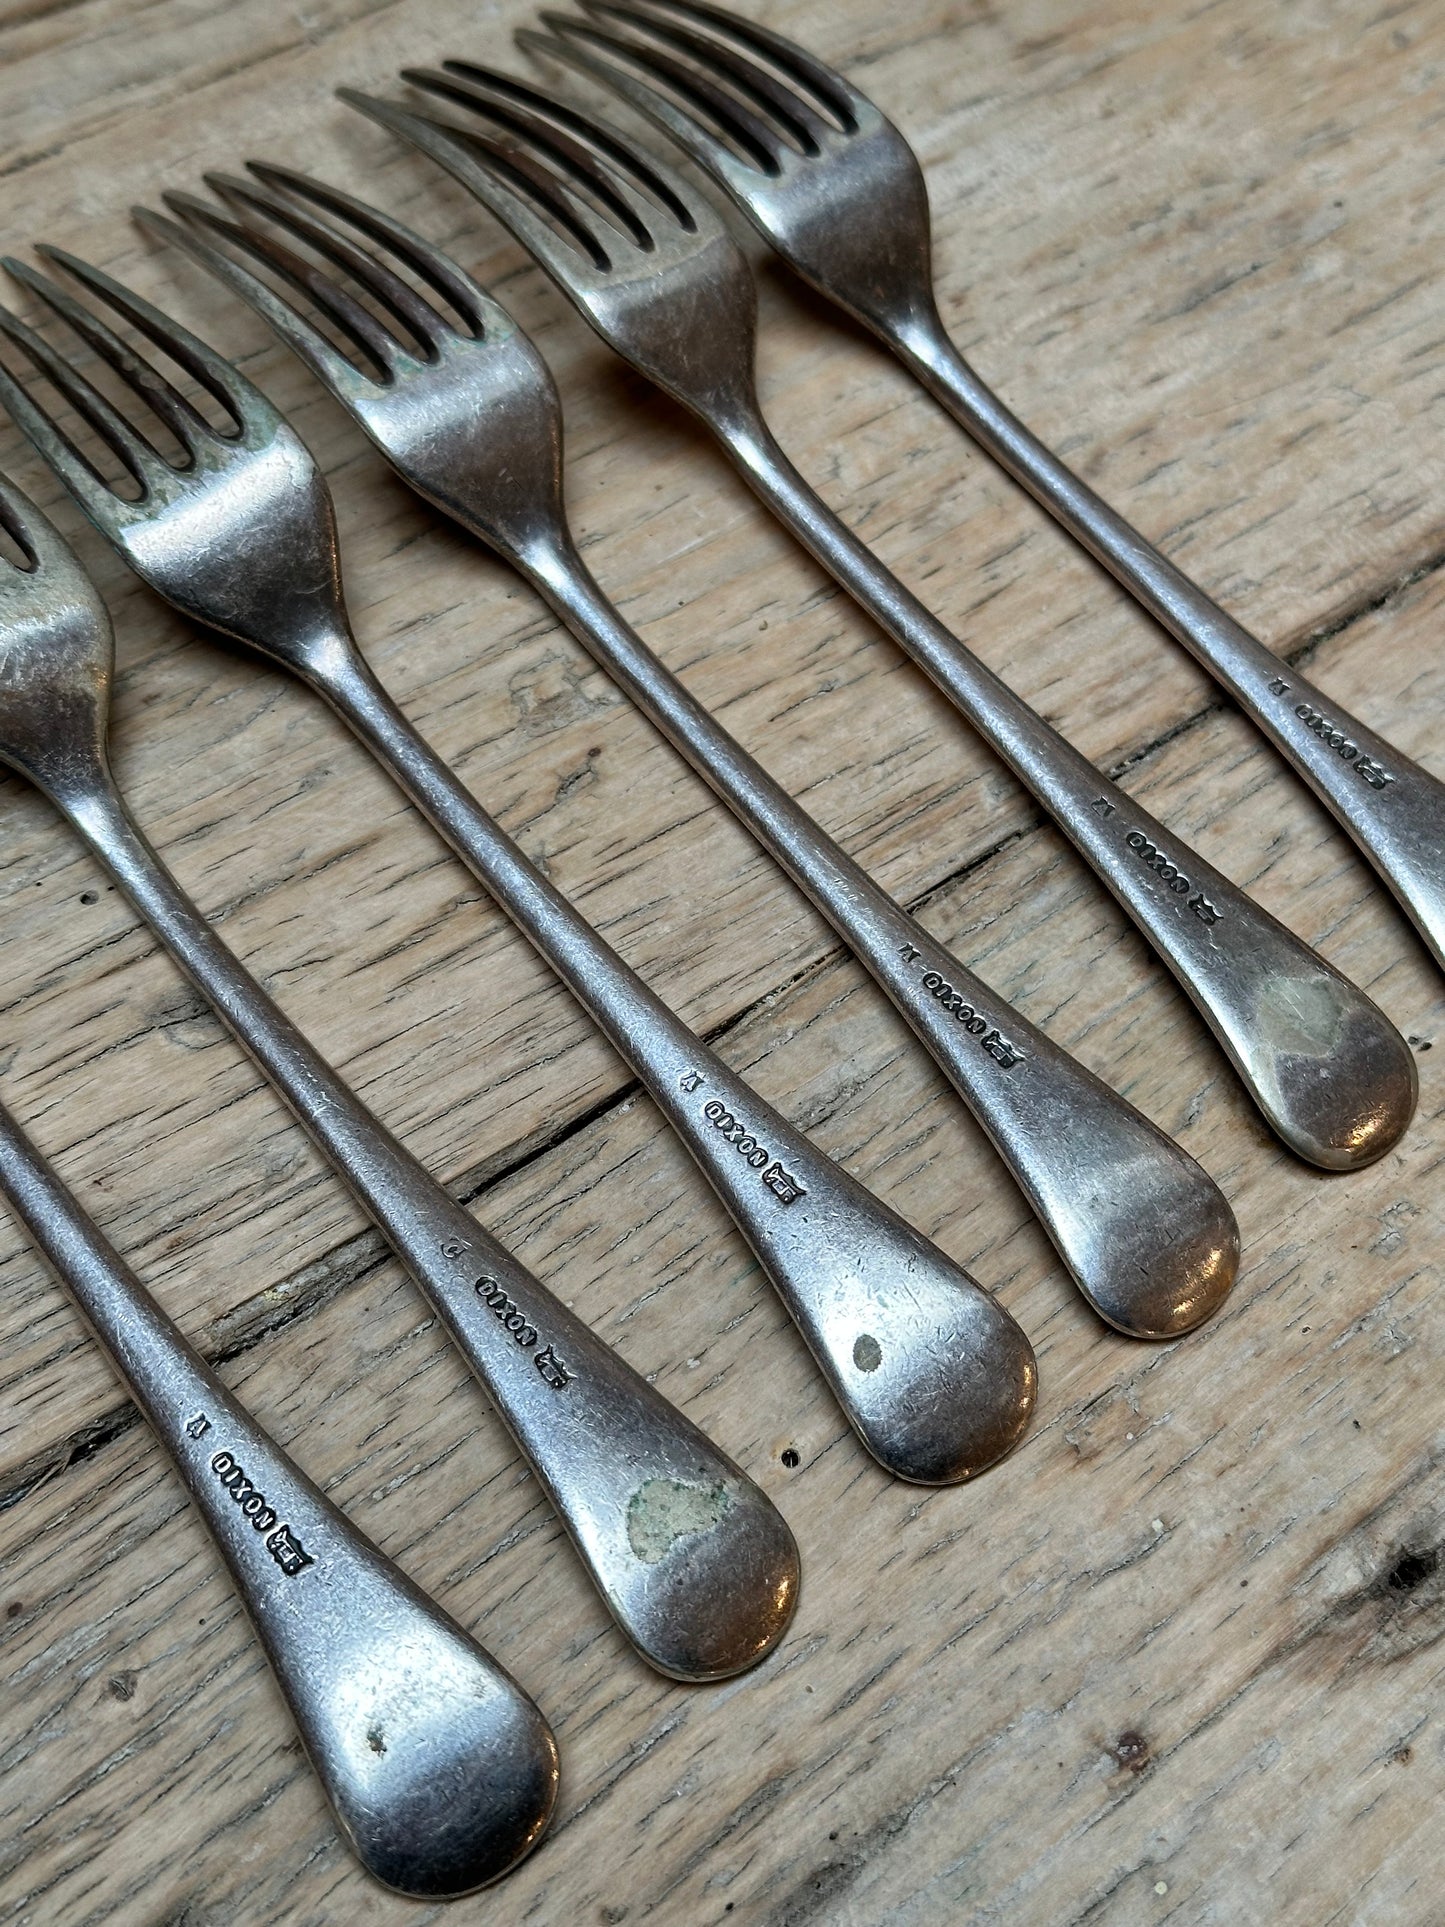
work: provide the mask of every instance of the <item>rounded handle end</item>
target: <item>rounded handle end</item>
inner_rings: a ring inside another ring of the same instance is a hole
[[[539,1709],[503,1670],[457,1628],[428,1627],[420,1643],[400,1631],[373,1683],[357,1672],[355,1693],[338,1695],[335,1723],[324,1752],[307,1736],[320,1775],[352,1849],[374,1878],[396,1892],[415,1898],[450,1899],[476,1891],[502,1878],[539,1842],[550,1821],[558,1792],[559,1764],[555,1740]]]
[[[1240,1235],[1234,1213],[1220,1190],[1195,1161],[1171,1143],[1171,1158],[1152,1161],[1146,1170],[1132,1172],[1122,1165],[1112,1194],[1075,1198],[1078,1215],[1092,1231],[1078,1254],[1075,1279],[1091,1306],[1114,1328],[1138,1340],[1165,1341],[1182,1336],[1206,1322],[1221,1306],[1235,1283],[1240,1259]]]
[[[1242,1070],[1273,1128],[1297,1156],[1322,1169],[1339,1172],[1359,1170],[1377,1161],[1397,1143],[1413,1117],[1418,1095],[1418,1073],[1409,1046],[1377,1006],[1349,980],[1325,969],[1312,976],[1282,975],[1272,978],[1259,1001]]]
[[[658,1670],[675,1679],[698,1683],[731,1677],[761,1662],[783,1637],[797,1607],[801,1555],[784,1518],[761,1489],[734,1468],[720,1479],[717,1466],[701,1467],[696,1477],[654,1475],[641,1478],[626,1505],[626,1534],[631,1560],[627,1600],[617,1616],[642,1656]]]
[[[862,1442],[888,1472],[908,1482],[929,1485],[955,1484],[974,1478],[1012,1452],[1028,1428],[1037,1398],[1037,1362],[1027,1335],[1003,1307],[939,1251],[921,1241],[892,1280],[873,1280],[874,1304],[856,1306],[831,1334],[829,1374]]]

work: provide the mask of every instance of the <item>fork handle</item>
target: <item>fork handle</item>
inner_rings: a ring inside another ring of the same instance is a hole
[[[1407,1126],[1416,1101],[1416,1067],[1403,1039],[1368,997],[1117,788],[962,644],[832,512],[786,456],[755,408],[739,403],[715,425],[746,480],[870,616],[924,669],[1039,800],[1163,958],[1203,1016],[1268,1122],[1296,1155],[1327,1170],[1357,1169],[1384,1154]]]
[[[329,651],[320,688],[532,942],[635,1071],[733,1216],[789,1310],[861,1441],[893,1474],[922,1483],[945,1483],[972,1476],[1011,1448],[1027,1423],[1035,1393],[1035,1366],[1029,1342],[1009,1315],[961,1269],[786,1122],[678,1019],[526,857],[408,722],[355,649]]]
[[[262,990],[186,896],[132,819],[106,771],[55,799],[174,957],[261,1067],[397,1250],[489,1394],[561,1517],[610,1610],[646,1659],[665,1674],[692,1679],[722,1677],[757,1662],[780,1637],[796,1603],[797,1555],[792,1536],[771,1502],[719,1449],[526,1270],[388,1132]]]
[[[998,998],[868,875],[667,670],[605,596],[568,537],[561,533],[520,559],[534,583],[602,667],[610,673],[781,865],[864,963],[987,1132],[1033,1206],[1083,1293],[1108,1322],[1136,1337],[1166,1338],[1190,1329],[1217,1308],[1234,1277],[1238,1240],[1230,1209],[1210,1178],[1172,1139]]]
[[[1239,624],[1079,478],[1001,402],[954,347],[936,316],[890,333],[888,338],[906,364],[978,444],[1037,499],[1235,698],[1351,836],[1402,906],[1437,962],[1445,969],[1445,785],[1325,695]]]
[[[555,1796],[557,1769],[553,1738],[535,1705],[487,1652],[411,1582],[305,1477],[182,1337],[5,1108],[0,1106],[0,1190],[70,1294],[162,1445],[215,1542],[260,1639],[345,1836],[373,1875],[400,1891],[437,1897],[468,1891],[505,1873],[541,1836]],[[429,1762],[424,1799],[414,1797],[418,1759]]]

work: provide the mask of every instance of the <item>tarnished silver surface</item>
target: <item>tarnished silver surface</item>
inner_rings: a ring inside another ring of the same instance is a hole
[[[18,383],[0,377],[0,396],[96,522],[149,584],[179,607],[294,671],[334,705],[510,913],[638,1073],[726,1203],[784,1297],[861,1439],[893,1473],[927,1483],[968,1478],[1008,1451],[1025,1429],[1037,1391],[1034,1354],[1016,1322],[954,1263],[794,1130],[676,1018],[504,834],[389,700],[357,651],[346,620],[330,493],[304,446],[259,392],[202,342],[86,264],[52,254],[99,297],[132,320],[208,386],[238,423],[236,438],[218,438],[97,316],[30,269],[11,267],[161,411],[194,458],[184,470],[164,461],[30,331],[0,310],[0,321],[137,469],[146,491],[139,503],[122,500],[76,460]],[[793,1607],[797,1555],[779,1517],[733,1467],[709,1479],[657,1466],[639,1469],[633,1502],[612,1521],[628,1554],[633,1607],[651,1619],[649,1654],[661,1664],[669,1588],[677,1588],[671,1671],[720,1674],[756,1660],[780,1633]],[[530,1392],[548,1386],[555,1422],[563,1416],[545,1362],[560,1356],[569,1379],[580,1340],[555,1341],[556,1314],[538,1312],[503,1278],[498,1302],[476,1313],[505,1358],[518,1358],[506,1319],[537,1335],[521,1366]],[[679,1531],[665,1562],[635,1553],[669,1517],[703,1516],[714,1502],[722,1510],[706,1529]],[[564,1423],[542,1454],[585,1457],[590,1442]],[[690,1612],[695,1636],[729,1634],[713,1653],[685,1650],[681,1627]],[[706,1575],[731,1607],[707,1619],[701,1582]],[[694,1496],[672,1502],[677,1483]]]
[[[600,26],[551,13],[543,16],[556,39],[524,32],[523,45],[571,63],[608,83],[686,149],[804,279],[877,333],[977,442],[1075,536],[1235,697],[1353,837],[1445,968],[1445,786],[1311,684],[1233,619],[1038,440],[990,390],[949,339],[934,298],[927,191],[917,159],[902,135],[865,95],[802,48],[733,13],[689,0],[578,0]]]
[[[536,1280],[391,1136],[249,975],[190,902],[128,813],[108,768],[107,727],[113,648],[109,619],[97,592],[56,531],[18,491],[0,481],[0,521],[31,561],[27,570],[0,561],[0,760],[31,780],[71,822],[283,1096],[390,1240],[480,1379],[562,1519],[610,1610],[643,1656],[661,1671],[687,1680],[724,1677],[758,1662],[781,1636],[797,1603],[798,1563],[794,1538],[770,1501],[715,1445]],[[58,465],[95,499],[103,492],[142,538],[162,539],[140,504],[113,496],[1,371],[0,396],[29,414]],[[243,588],[258,574],[259,541],[231,543],[213,522],[204,552]],[[163,491],[160,460],[115,419],[107,426],[154,490]],[[174,422],[204,461],[205,432],[176,412]],[[176,539],[194,539],[195,520],[176,502]],[[95,391],[70,388],[88,410],[109,408]],[[275,451],[284,488],[286,450]],[[59,383],[76,379],[59,363]]]
[[[0,1105],[0,1191],[70,1293],[163,1446],[216,1543],[257,1632],[345,1838],[372,1875],[403,1894],[436,1898],[465,1894],[502,1876],[536,1844],[548,1825],[557,1792],[558,1764],[553,1736],[538,1708],[487,1652],[405,1576],[306,1478],[183,1338],[4,1107]]]
[[[1199,1009],[1271,1126],[1298,1155],[1324,1168],[1348,1171],[1374,1161],[1396,1142],[1414,1112],[1417,1074],[1406,1043],[1365,995],[1103,776],[944,627],[833,513],[790,462],[762,418],[753,376],[757,296],[746,260],[714,210],[675,173],[568,106],[514,79],[463,61],[439,70],[407,70],[404,79],[473,116],[464,128],[435,114],[344,89],[341,97],[427,152],[492,209],[614,349],[708,424],[759,495],[860,604],[933,678],[1046,808],[1159,953]],[[869,222],[893,219],[881,198]]]
[[[873,881],[684,689],[642,642],[597,585],[574,546],[563,505],[561,408],[546,365],[523,333],[449,257],[372,207],[306,177],[252,163],[255,180],[211,176],[246,225],[186,194],[167,197],[195,228],[230,243],[226,252],[151,218],[261,312],[355,416],[406,481],[516,565],[802,887],[867,965],[992,1135],[1090,1301],[1117,1327],[1144,1338],[1173,1337],[1199,1323],[1223,1301],[1237,1267],[1238,1235],[1230,1209],[1210,1178],[1165,1135],[995,997]],[[234,257],[239,249],[331,305],[356,334],[352,354],[345,357],[306,317]],[[363,235],[422,280],[444,289],[473,329],[463,333],[359,241]],[[346,272],[334,279],[256,222],[262,214]],[[375,320],[377,306],[397,317],[391,329]]]

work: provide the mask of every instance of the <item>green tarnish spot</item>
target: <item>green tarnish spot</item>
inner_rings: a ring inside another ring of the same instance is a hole
[[[1268,984],[1260,998],[1258,1016],[1263,1039],[1277,1052],[1316,1056],[1327,1055],[1337,1043],[1343,1021],[1338,986],[1329,978],[1277,977]]]
[[[868,1334],[858,1336],[853,1348],[853,1359],[856,1367],[861,1371],[868,1373],[876,1371],[882,1362],[882,1349],[877,1339]]]
[[[629,1503],[627,1521],[629,1543],[634,1554],[645,1563],[659,1563],[680,1539],[709,1531],[716,1526],[733,1503],[725,1485],[696,1486],[669,1479],[651,1479],[637,1489]]]

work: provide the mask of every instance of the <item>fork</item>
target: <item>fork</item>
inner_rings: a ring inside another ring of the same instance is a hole
[[[270,1079],[388,1237],[479,1378],[559,1514],[610,1610],[644,1658],[661,1671],[687,1680],[723,1677],[758,1662],[781,1636],[796,1603],[798,1549],[773,1504],[706,1436],[537,1281],[393,1138],[278,1008],[203,919],[130,816],[110,771],[106,740],[114,642],[106,608],[72,551],[20,491],[0,481],[0,520],[27,560],[23,568],[0,558],[0,761],[29,779],[72,824]],[[221,563],[249,580],[255,550],[229,544],[218,519],[212,526]],[[288,486],[282,448],[250,477],[255,487]],[[204,465],[207,435],[178,406],[170,417]],[[147,505],[111,497],[144,539]],[[131,444],[131,458],[159,483],[159,460]],[[72,451],[64,459],[99,488],[99,480]],[[167,506],[182,517],[188,505],[178,495]]]
[[[1383,1155],[1407,1126],[1417,1097],[1415,1066],[1403,1039],[1364,993],[1153,819],[1066,742],[937,620],[839,519],[793,466],[763,420],[755,384],[756,292],[747,262],[716,212],[672,171],[546,93],[471,63],[452,62],[445,70],[405,70],[404,80],[476,116],[465,128],[437,114],[344,88],[339,96],[436,160],[490,207],[609,345],[711,427],[748,482],[869,615],[929,673],[1051,814],[1159,953],[1201,1012],[1268,1122],[1297,1155],[1328,1170],[1356,1169]]]
[[[631,39],[555,12],[543,14],[553,39],[526,30],[517,37],[530,51],[562,61],[603,81],[683,147],[803,278],[875,332],[981,447],[1034,496],[1231,694],[1344,827],[1400,903],[1437,961],[1445,968],[1445,786],[1322,692],[1239,624],[1099,497],[1011,413],[960,354],[944,329],[933,286],[927,192],[916,156],[894,125],[843,77],[789,40],[720,8],[690,0],[577,0],[592,19],[621,23],[647,38]]]
[[[971,1477],[1012,1447],[1027,1424],[1037,1390],[1034,1355],[1018,1324],[960,1268],[797,1132],[668,1009],[486,813],[386,695],[358,650],[346,616],[331,495],[308,450],[265,398],[220,355],[109,277],[71,256],[45,252],[194,376],[230,414],[237,433],[222,437],[95,313],[23,263],[8,264],[168,425],[189,455],[184,468],[163,459],[97,391],[35,333],[0,309],[0,329],[23,348],[136,476],[145,493],[131,502],[104,484],[26,390],[0,371],[0,397],[94,522],[150,586],[182,610],[291,670],[332,705],[518,923],[646,1085],[727,1206],[784,1298],[860,1439],[892,1473],[927,1484]],[[782,1627],[793,1598],[779,1540],[768,1553]],[[545,1330],[504,1283],[493,1321],[515,1317],[526,1332]],[[692,1481],[673,1513],[704,1518],[715,1481]],[[668,1484],[652,1478],[650,1508],[666,1525]],[[647,1516],[634,1513],[630,1543],[653,1543]],[[661,1615],[667,1583],[650,1587],[651,1609]],[[762,1560],[746,1568],[746,1585],[763,1576]]]
[[[184,1339],[6,1109],[0,1105],[0,1191],[71,1295],[165,1450],[220,1551],[262,1644],[346,1840],[372,1875],[395,1890],[419,1897],[455,1897],[502,1877],[541,1839],[555,1803],[558,1773],[555,1741],[539,1710],[499,1664],[399,1570],[307,1479]]]
[[[1229,1207],[1210,1179],[1173,1141],[998,1000],[868,876],[687,692],[626,622],[582,562],[568,525],[561,478],[562,416],[556,388],[533,343],[449,256],[365,202],[291,170],[251,162],[256,181],[211,174],[209,184],[243,213],[240,226],[194,195],[167,195],[193,232],[143,212],[147,226],[185,248],[263,314],[351,413],[407,482],[514,564],[788,871],[872,971],[986,1128],[1036,1208],[1085,1296],[1111,1323],[1137,1337],[1171,1338],[1201,1322],[1221,1303],[1235,1276],[1239,1237]],[[269,284],[193,230],[221,237],[324,306],[353,349],[346,356]],[[472,321],[463,333],[378,257],[380,247]],[[345,283],[325,273],[254,223],[266,215],[344,273]],[[363,250],[340,225],[374,244]]]

